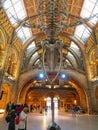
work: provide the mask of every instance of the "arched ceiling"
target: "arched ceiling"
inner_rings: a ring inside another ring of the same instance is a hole
[[[98,1],[96,0],[95,1],[91,0],[15,0],[17,1],[11,0],[1,0],[2,6],[5,10],[12,25],[15,30],[12,36],[11,44],[13,44],[13,40],[16,34],[20,40],[23,47],[23,64],[25,64],[23,68],[22,67],[22,71],[27,69],[28,68],[37,67],[35,66],[39,67],[44,64],[44,66],[49,67],[50,71],[54,71],[54,67],[57,69],[61,62],[62,63],[61,65],[64,69],[64,66],[69,66],[75,69],[77,68],[78,70],[85,71],[84,61],[84,51],[86,42],[90,35],[92,35],[93,29],[95,26],[98,20]],[[96,43],[96,39],[93,34],[93,36]]]

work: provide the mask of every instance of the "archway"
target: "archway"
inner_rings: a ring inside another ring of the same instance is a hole
[[[40,111],[39,110],[41,103],[41,98],[39,92],[36,91],[36,90],[34,91],[35,90],[28,92],[26,96],[25,102],[28,106],[31,112],[31,107],[33,107],[36,111]]]
[[[62,99],[63,105],[63,109],[65,112],[69,112],[71,109],[72,104],[73,105],[77,105],[82,106],[80,104],[80,100],[79,96],[77,92],[69,91],[71,92],[67,92],[64,94],[64,98]]]
[[[6,83],[2,85],[2,89],[3,93],[2,98],[0,101],[0,109],[6,110],[6,106],[7,104],[10,100],[10,87],[8,83]]]
[[[59,90],[60,92],[63,89],[67,90],[66,89],[66,84],[68,84],[74,88],[76,89],[78,96],[79,94],[80,107],[81,105],[83,109],[87,112],[91,111],[90,110],[90,105],[88,97],[89,93],[88,89],[87,88],[87,83],[85,77],[85,75],[83,74],[81,74],[73,70],[69,71],[70,70],[66,70],[66,74],[70,76],[69,77],[71,76],[71,78],[66,80],[65,82],[64,80],[64,84],[61,89],[61,90]],[[24,103],[25,101],[26,94],[29,89],[33,87],[37,87],[38,86],[34,86],[34,83],[35,77],[39,72],[39,71],[35,69],[32,71],[30,71],[26,73],[23,73],[20,78],[21,83],[20,83],[21,85],[19,89],[20,89],[19,91],[18,100],[20,103]],[[43,90],[47,93],[45,93],[45,98],[46,98],[51,95],[48,94],[47,96],[47,94],[49,91],[48,92],[44,90],[47,90],[45,89]],[[64,97],[64,92],[62,91],[62,94],[61,92],[60,97],[64,98],[63,95]],[[50,90],[50,88],[48,88],[51,92],[50,93],[54,91],[56,90],[56,88],[52,90],[52,89]],[[81,78],[82,80],[79,79]],[[47,88],[47,86],[45,87]],[[39,88],[41,88],[40,86]],[[59,93],[58,91],[57,93]]]

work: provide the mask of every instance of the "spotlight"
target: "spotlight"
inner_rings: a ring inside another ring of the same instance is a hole
[[[62,79],[66,79],[66,77],[67,77],[65,73],[60,73],[60,78]]]
[[[45,79],[45,75],[44,72],[40,72],[38,75],[39,79],[43,79],[41,80]]]
[[[40,73],[39,76],[40,78],[44,78],[44,74],[42,73]]]

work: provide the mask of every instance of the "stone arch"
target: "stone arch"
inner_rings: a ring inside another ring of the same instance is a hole
[[[68,80],[68,84],[69,84],[75,88],[79,96],[80,102],[80,104],[85,111],[90,111],[88,110],[90,106],[89,107],[88,93],[89,95],[87,88],[87,84],[85,76],[83,73],[79,73],[73,70],[67,70],[66,68],[66,73],[64,69],[64,71],[68,76],[69,77],[71,78],[69,79]],[[20,82],[21,82],[20,86],[20,90],[19,91],[21,92],[19,98],[19,102],[25,102],[25,98],[27,90],[31,87],[30,83],[29,82],[33,80],[35,75],[39,73],[39,70],[36,70],[36,69],[32,71],[28,71],[27,73],[23,73],[20,78]],[[29,84],[27,87],[26,84],[29,83]],[[81,81],[80,79],[81,77]]]
[[[77,105],[75,104],[79,104],[80,100],[79,102],[79,95],[76,93],[72,91],[70,91],[66,93],[65,94],[63,99],[68,103]],[[75,101],[76,99],[76,103]]]
[[[77,100],[77,104],[80,105],[87,113],[87,108],[88,110],[87,105],[87,94],[86,96],[85,92],[82,87],[78,85],[78,84],[71,81],[70,80],[70,85],[71,85],[76,89],[76,93],[71,91],[70,91],[66,93],[65,91],[65,95],[66,95],[70,94],[68,93],[73,94],[74,97],[72,102],[70,103],[73,104],[74,100]],[[18,97],[18,102],[22,104],[23,104],[28,101],[25,100],[28,98],[27,96],[29,92],[28,93],[28,91],[32,85],[31,83],[26,85],[20,90],[20,93]],[[42,93],[42,95],[40,95],[40,92],[38,89],[37,92],[39,95],[40,96],[38,96],[40,100],[44,101],[45,98],[53,96],[53,97],[57,97],[60,101],[63,97],[64,100],[64,94],[63,92],[63,96],[59,94],[59,93],[54,90],[50,90],[49,92]],[[28,104],[30,105],[32,103],[29,102]],[[30,92],[31,94],[32,92],[33,91]],[[34,91],[35,92],[36,94],[36,91]]]
[[[6,109],[6,106],[7,104],[10,100],[10,95],[11,97],[10,92],[10,87],[8,83],[4,83],[3,85],[2,83],[2,89],[3,93],[2,98],[0,101],[0,108],[5,109]]]
[[[17,103],[22,104],[26,103],[25,102],[25,99],[27,92],[30,87],[30,85],[27,86],[26,84],[22,89],[21,87],[18,94],[18,98]]]
[[[32,90],[32,91],[27,92],[25,100],[25,102],[28,106],[30,109],[30,105],[35,106],[39,106],[40,104],[41,97],[40,93],[36,90]]]
[[[72,92],[74,91],[68,91],[70,92],[66,92],[64,95],[63,100],[63,106],[65,110],[66,111],[70,110],[70,109],[73,104],[76,105],[78,104],[79,106],[79,102],[80,102],[78,93],[74,92],[76,91]]]
[[[58,92],[56,92],[52,90],[49,92],[47,92],[44,96],[45,98],[50,97],[55,97],[60,98],[60,94],[59,96]]]
[[[72,81],[68,82],[76,89],[77,93],[77,96],[79,97],[76,97],[78,102],[77,102],[85,111],[86,112],[90,111],[88,109],[88,104],[87,93],[85,89],[80,85],[76,82]],[[75,94],[75,93],[74,92],[74,94]]]

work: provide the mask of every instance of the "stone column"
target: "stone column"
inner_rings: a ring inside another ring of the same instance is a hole
[[[52,127],[54,124],[54,106],[53,97],[51,97],[51,103],[52,115]]]

